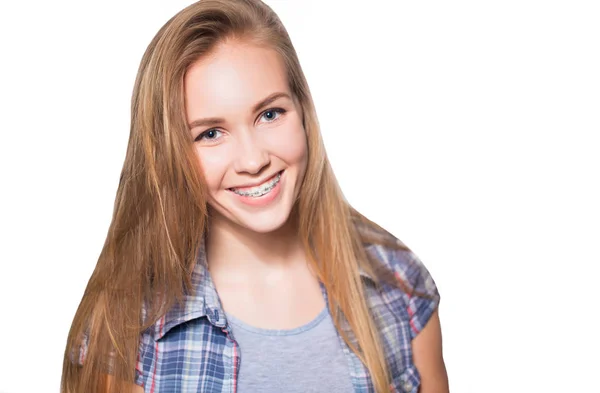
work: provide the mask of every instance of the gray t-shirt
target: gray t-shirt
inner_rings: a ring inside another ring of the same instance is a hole
[[[354,391],[349,373],[349,367],[327,307],[314,319],[307,324],[291,330],[274,330],[257,328],[248,325],[226,312],[226,316],[240,350],[240,366],[237,393],[252,393],[256,392],[267,393],[350,393]]]

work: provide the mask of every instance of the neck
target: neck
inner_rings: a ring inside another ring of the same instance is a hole
[[[206,239],[206,252],[208,265],[212,275],[219,275],[227,277],[227,281],[244,281],[265,275],[270,272],[286,270],[306,261],[304,250],[298,234],[296,221],[292,215],[282,227],[275,231],[267,233],[258,233],[231,222],[221,217],[212,217]]]

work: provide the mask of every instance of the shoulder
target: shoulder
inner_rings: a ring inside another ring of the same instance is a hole
[[[374,223],[372,225],[361,223],[358,228],[366,253],[369,258],[376,280],[379,284],[380,291],[368,292],[377,298],[369,300],[372,304],[383,303],[386,310],[391,309],[396,317],[398,316],[410,326],[410,335],[413,339],[424,327],[438,307],[440,300],[440,295],[435,280],[422,260],[400,240]]]
[[[366,252],[377,260],[381,264],[383,268],[393,273],[401,289],[411,296],[422,296],[439,297],[439,295],[435,281],[426,266],[414,252],[407,248],[397,239],[398,247],[380,244],[369,244],[365,245]]]
[[[365,292],[370,311],[379,328],[386,360],[392,372],[392,386],[401,391],[414,391],[420,386],[425,386],[422,377],[428,381],[426,386],[432,386],[431,381],[434,373],[431,368],[422,364],[431,360],[431,330],[440,325],[436,313],[440,297],[435,281],[425,265],[418,256],[398,239],[375,224],[368,224],[359,226],[359,234],[369,263],[367,267],[374,274],[365,281]]]

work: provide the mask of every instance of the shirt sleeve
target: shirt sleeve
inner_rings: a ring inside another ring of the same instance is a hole
[[[83,366],[84,364],[88,349],[89,340],[89,336],[87,330],[81,338],[80,343],[70,350],[70,357],[71,363],[75,364],[79,366]]]
[[[401,250],[396,253],[393,263],[396,275],[402,282],[408,286],[406,295],[407,297],[407,310],[410,325],[411,339],[414,339],[420,331],[424,328],[439,304],[440,300],[440,296],[435,281],[428,270],[423,263],[413,252],[405,250]]]
[[[151,339],[150,335],[146,333],[142,333],[140,337],[139,349],[138,351],[135,371],[134,380],[135,384],[144,387],[143,361],[143,360]],[[72,351],[71,360],[74,363],[80,366],[84,365],[87,354],[89,343],[89,333],[86,331],[83,336],[80,345]]]
[[[151,366],[153,359],[151,355],[153,355],[154,345],[153,335],[151,333],[150,329],[141,334],[135,372],[135,384],[144,387],[147,376],[144,370],[148,370],[149,366]]]

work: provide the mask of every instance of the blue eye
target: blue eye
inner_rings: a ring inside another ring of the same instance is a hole
[[[218,139],[218,138],[217,134],[222,132],[216,129],[210,129],[198,135],[195,141],[199,141],[203,139],[205,139],[211,141]]]
[[[280,116],[285,113],[285,110],[280,108],[272,108],[267,110],[260,116],[267,119],[267,122],[272,122],[279,119]]]

